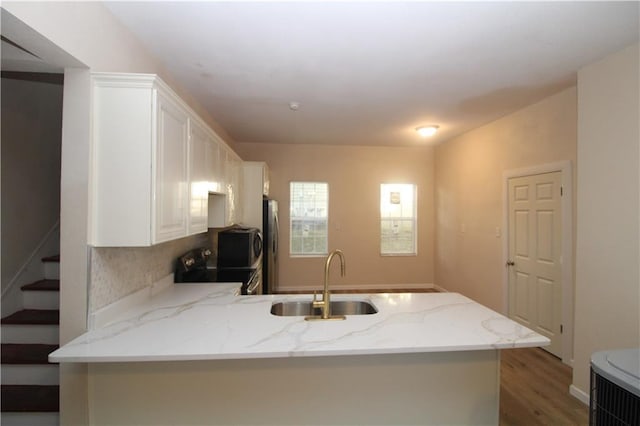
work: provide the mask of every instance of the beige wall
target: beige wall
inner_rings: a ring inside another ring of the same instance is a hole
[[[60,156],[62,125],[62,85],[47,83],[2,78],[2,121],[1,125],[2,133],[2,191],[2,286],[3,294],[12,279],[41,241],[59,220],[60,206]]]
[[[590,356],[597,351],[640,346],[639,216],[639,116],[640,75],[638,48],[637,44],[578,71],[578,100],[578,206],[576,280],[575,331],[573,385],[578,391],[588,394]]]
[[[436,179],[436,215],[435,284],[451,291],[459,292],[497,311],[503,311],[503,273],[504,267],[502,237],[496,237],[496,227],[503,235],[503,175],[505,171],[540,165],[569,159],[575,166],[576,154],[576,88],[569,88],[540,102],[439,145],[435,151]]]
[[[270,197],[279,201],[281,230],[280,235],[280,289],[311,288],[322,288],[324,258],[290,258],[289,253],[289,182],[294,181],[320,181],[329,183],[329,250],[340,248],[345,252],[347,271],[345,278],[340,278],[337,267],[331,276],[335,287],[356,288],[360,286],[401,286],[433,283],[433,242],[434,238],[433,181],[433,148],[428,146],[398,148],[384,147],[310,145],[260,144],[239,143],[236,150],[244,160],[266,161],[270,170]],[[418,255],[406,257],[380,257],[379,191],[381,183],[415,183],[418,187]]]

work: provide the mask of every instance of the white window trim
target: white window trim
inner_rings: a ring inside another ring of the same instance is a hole
[[[327,214],[326,215],[326,250],[322,253],[292,253],[292,224],[293,220],[300,217],[290,215],[289,222],[289,258],[323,258],[327,256],[329,244],[329,186],[328,182],[318,181],[289,181],[289,199],[290,205],[292,200],[291,189],[293,183],[305,183],[322,184],[326,185],[327,196],[326,207]],[[291,205],[289,210],[291,213]]]
[[[414,225],[413,246],[415,250],[411,253],[382,253],[382,235],[380,232],[379,247],[380,256],[385,257],[416,257],[418,254],[418,189],[417,184],[411,183],[380,183],[380,190],[383,185],[411,185],[413,188],[413,192],[414,210],[412,219],[404,218],[399,217],[399,218],[392,217],[382,218],[380,211],[380,227],[384,221],[391,221],[395,220],[404,221],[412,221]]]

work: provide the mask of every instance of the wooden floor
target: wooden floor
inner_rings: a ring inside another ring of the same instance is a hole
[[[569,394],[569,387],[572,381],[572,369],[557,358],[540,348],[525,348],[501,350],[500,426],[522,425],[588,425],[588,407]]]

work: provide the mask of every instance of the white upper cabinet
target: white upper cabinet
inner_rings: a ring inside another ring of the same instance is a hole
[[[226,155],[226,197],[226,226],[228,226],[241,223],[243,214],[242,207],[242,188],[243,180],[242,161],[232,150],[227,150]]]
[[[244,212],[243,221],[244,225],[255,227],[262,230],[263,222],[263,196],[268,196],[269,192],[269,173],[267,164],[263,162],[244,161],[243,166],[243,214]]]
[[[221,175],[220,149],[229,149],[166,84],[155,75],[145,74],[94,73],[92,77],[92,117],[91,202],[90,245],[107,247],[148,246],[206,231],[208,223],[208,192],[222,192],[226,184]]]
[[[221,158],[224,148],[223,149],[224,144],[218,140],[216,136],[212,134],[210,143],[206,152],[208,172],[206,173],[211,177],[211,181],[209,183],[209,192],[220,194],[225,192],[226,178],[225,165]]]
[[[237,155],[226,146],[219,145],[219,153],[220,169],[225,174],[219,178],[222,183],[219,191],[209,197],[208,216],[208,226],[212,228],[221,228],[240,223],[241,214],[239,209],[241,209],[240,189],[241,183],[241,171],[242,161]]]
[[[206,231],[208,227],[207,225],[208,209],[208,194],[213,184],[213,174],[214,162],[218,162],[215,154],[214,156],[214,143],[204,126],[200,125],[197,121],[191,119],[190,124],[189,147],[189,180],[190,184],[189,189],[189,233],[193,234]]]
[[[187,112],[172,99],[160,91],[157,95],[157,121],[155,173],[154,188],[155,202],[152,208],[155,212],[155,231],[152,243],[158,243],[186,236],[188,223],[187,205],[189,194],[189,179],[187,165],[188,117]]]

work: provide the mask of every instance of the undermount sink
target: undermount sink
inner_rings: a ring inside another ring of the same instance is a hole
[[[310,301],[291,301],[289,302],[280,302],[272,304],[271,314],[278,316],[317,316],[321,315],[321,308],[313,308]],[[364,315],[375,314],[379,311],[372,304],[366,301],[331,301],[331,314],[336,316],[343,315]]]

